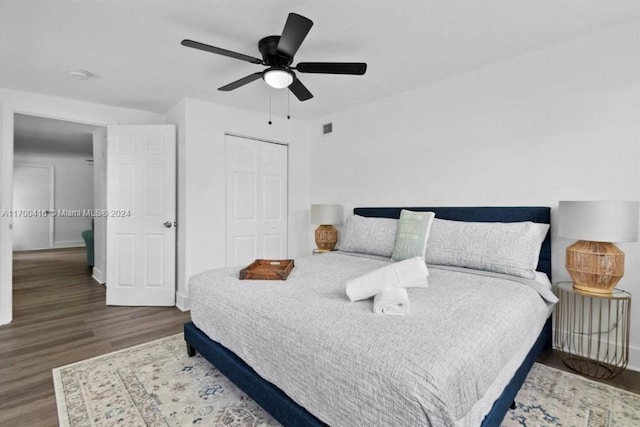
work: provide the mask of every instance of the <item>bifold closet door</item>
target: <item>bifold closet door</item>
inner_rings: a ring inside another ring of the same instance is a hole
[[[288,220],[287,205],[287,145],[227,135],[225,136],[226,161],[226,266],[245,266],[257,259],[285,259],[287,255],[287,224]]]

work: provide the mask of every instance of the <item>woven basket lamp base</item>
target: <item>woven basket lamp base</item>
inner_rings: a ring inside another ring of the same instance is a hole
[[[318,249],[325,251],[333,251],[337,243],[337,229],[332,225],[320,225],[315,231],[315,241]]]
[[[566,268],[570,275],[574,283],[573,287],[579,290],[592,293],[605,294],[610,294],[622,277],[624,273],[624,253],[612,243],[605,242],[583,241],[581,240],[566,248]]]

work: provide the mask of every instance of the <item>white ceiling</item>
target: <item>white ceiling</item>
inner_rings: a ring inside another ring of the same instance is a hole
[[[230,0],[20,0],[0,0],[0,87],[33,92],[164,113],[184,97],[193,97],[221,104],[262,112],[268,111],[268,89],[261,79],[231,92],[219,92],[217,88],[263,68],[257,65],[181,46],[180,41],[186,38],[258,57],[257,41],[266,35],[280,35],[288,13],[293,11],[314,20],[314,25],[293,61],[367,61],[368,70],[365,76],[299,74],[300,79],[316,97],[302,103],[291,96],[291,113],[294,118],[315,118],[417,87],[456,74],[637,18],[640,7],[640,0],[416,0],[396,2],[377,0],[274,0],[270,1]],[[274,115],[286,112],[286,91],[273,91]],[[96,78],[85,80],[72,79],[67,72],[76,67],[94,72]]]

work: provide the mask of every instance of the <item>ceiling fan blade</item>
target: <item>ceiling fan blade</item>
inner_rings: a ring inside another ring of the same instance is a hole
[[[324,62],[301,62],[296,65],[296,70],[302,73],[313,73],[336,74],[340,74],[361,75],[365,74],[367,67],[367,63],[344,63],[330,62],[332,63]]]
[[[289,89],[300,101],[304,101],[313,98],[313,95],[294,75],[293,82],[289,85]]]
[[[288,17],[277,47],[277,51],[286,55],[292,58],[296,53],[309,31],[313,25],[313,22],[309,19],[303,16],[293,13],[289,13]]]
[[[181,42],[181,45],[217,54],[253,63],[258,64],[263,64],[263,61],[260,59],[239,53],[224,49],[216,47],[195,41],[186,39]]]
[[[256,73],[249,75],[231,83],[221,87],[217,90],[224,91],[230,91],[238,88],[249,83],[261,78],[263,72],[256,72]]]

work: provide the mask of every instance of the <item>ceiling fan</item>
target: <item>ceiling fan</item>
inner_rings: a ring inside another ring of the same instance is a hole
[[[301,102],[314,97],[311,93],[298,79],[294,70],[301,73],[341,74],[362,75],[366,72],[367,64],[351,62],[300,62],[292,66],[294,56],[314,23],[309,18],[293,13],[289,14],[281,36],[268,36],[261,39],[258,44],[262,59],[186,39],[180,43],[185,46],[233,58],[268,67],[267,69],[249,75],[219,88],[222,91],[231,91],[261,78],[270,86],[276,88],[288,88]]]

